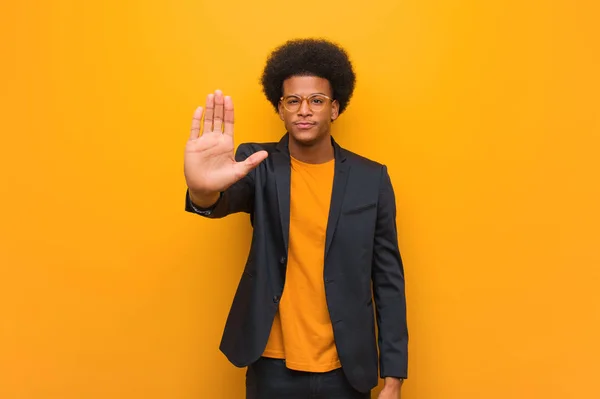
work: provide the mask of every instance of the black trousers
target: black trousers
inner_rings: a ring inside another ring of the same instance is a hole
[[[355,390],[348,382],[341,368],[329,372],[321,373],[306,372],[291,370],[286,367],[284,360],[261,357],[258,361],[247,367],[246,378],[246,399],[370,399],[370,392],[364,393]]]

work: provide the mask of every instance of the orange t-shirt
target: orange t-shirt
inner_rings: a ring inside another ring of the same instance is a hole
[[[291,166],[290,217],[288,259],[285,284],[279,306],[263,356],[284,359],[288,368],[301,371],[318,372],[328,372],[341,366],[335,344],[332,326],[326,301],[323,275],[324,269],[324,251],[335,164],[334,160],[320,164],[307,164],[292,158]]]

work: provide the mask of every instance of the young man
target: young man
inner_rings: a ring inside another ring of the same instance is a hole
[[[284,123],[286,133],[279,143],[242,143],[234,154],[232,99],[218,91],[208,96],[204,113],[203,134],[199,135],[203,108],[196,109],[185,154],[184,167],[187,186],[185,210],[210,218],[220,218],[236,212],[248,212],[253,228],[251,248],[225,327],[220,348],[233,364],[240,367],[247,366],[246,395],[248,399],[309,398],[369,398],[371,389],[377,385],[378,365],[385,384],[379,399],[399,399],[402,382],[407,375],[407,326],[403,267],[397,241],[395,197],[386,167],[342,148],[331,137],[331,125],[346,108],[353,92],[355,81],[354,71],[345,51],[331,42],[311,39],[290,41],[275,50],[268,59],[262,78],[264,92]],[[372,297],[375,303],[379,348],[378,356]]]

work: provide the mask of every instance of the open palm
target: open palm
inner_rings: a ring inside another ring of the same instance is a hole
[[[267,157],[267,151],[258,151],[242,162],[236,162],[234,155],[234,112],[232,99],[228,96],[224,97],[221,91],[217,90],[214,94],[209,94],[206,103],[202,135],[200,133],[202,121],[203,107],[198,107],[194,113],[190,135],[185,151],[184,160],[184,173],[187,184],[190,190],[199,193],[213,193],[223,191],[236,182],[241,179]]]

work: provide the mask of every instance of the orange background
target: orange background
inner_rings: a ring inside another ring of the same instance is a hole
[[[342,43],[352,55],[358,76],[355,98],[334,127],[335,138],[346,147],[388,165],[396,191],[401,248],[406,266],[410,335],[410,376],[403,399],[599,398],[600,318],[600,116],[600,48],[599,7],[597,1],[480,1],[450,0],[286,2],[280,1],[88,2],[59,0],[52,2],[3,2],[0,6],[0,130],[2,137],[0,164],[0,399],[126,399],[243,398],[244,370],[230,365],[217,349],[222,329],[249,245],[250,226],[244,214],[213,222],[184,212],[183,151],[193,111],[217,87],[233,97],[236,105],[236,142],[277,140],[283,132],[281,122],[263,97],[258,81],[268,51],[291,37],[324,36]]]

